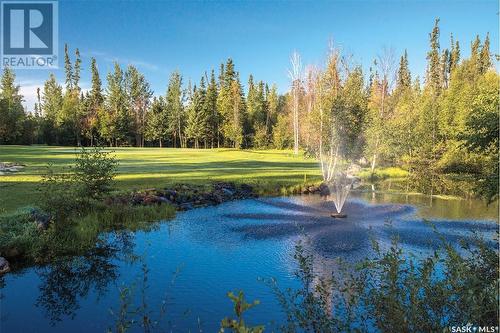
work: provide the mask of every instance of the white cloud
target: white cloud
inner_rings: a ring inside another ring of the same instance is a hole
[[[44,82],[42,81],[26,80],[28,81],[22,81],[19,83],[20,87],[20,94],[23,95],[24,99],[23,105],[27,111],[32,112],[34,109],[34,105],[37,101],[37,88],[43,89],[43,86]]]
[[[152,71],[158,71],[160,68],[156,65],[146,61],[134,59],[119,57],[114,56],[109,54],[105,52],[96,51],[92,51],[87,53],[81,52],[82,56],[95,57],[101,57],[104,61],[112,63],[113,62],[117,62],[121,64],[132,65],[146,69]]]
[[[23,105],[25,109],[29,112],[34,112],[34,106],[37,101],[37,88],[40,88],[42,94],[43,87],[45,81],[27,80],[23,80],[18,83],[20,86],[20,94],[23,95],[24,99]],[[90,86],[89,82],[83,82],[80,84],[83,94],[90,90]],[[64,92],[64,87],[63,90]]]

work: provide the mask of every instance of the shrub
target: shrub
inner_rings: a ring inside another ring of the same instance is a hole
[[[55,173],[52,165],[48,164],[46,173],[42,177],[41,183],[38,189],[41,192],[39,206],[46,212],[51,214],[57,225],[61,222],[65,221],[81,209],[81,201],[79,195],[81,191],[78,187],[79,184],[74,181],[74,177],[70,174],[66,173]]]
[[[367,332],[409,332],[413,331],[430,332],[442,332],[450,330],[450,326],[462,326],[468,323],[484,326],[498,326],[499,296],[499,271],[498,252],[486,241],[478,239],[472,244],[463,244],[459,250],[443,240],[442,246],[431,255],[420,259],[403,252],[395,237],[388,251],[382,252],[377,242],[373,243],[375,255],[355,265],[349,264],[339,261],[332,276],[321,276],[313,271],[313,256],[307,253],[302,243],[297,244],[295,257],[299,265],[296,273],[303,287],[296,290],[280,290],[275,282],[271,284],[287,317],[287,323],[281,328],[288,332],[302,331],[310,332],[356,331]]]
[[[232,319],[228,317],[224,318],[221,322],[221,328],[219,332],[224,333],[226,328],[232,332],[239,333],[260,333],[264,332],[264,326],[260,326],[250,327],[246,325],[243,316],[244,312],[261,303],[257,300],[251,303],[245,301],[243,292],[239,291],[237,297],[233,292],[229,292],[227,295],[234,304],[234,312],[236,316],[236,319]]]
[[[29,214],[26,212],[20,212],[9,215],[0,216],[0,255],[6,257],[30,254],[33,250],[33,244],[37,241],[38,233],[37,227],[35,222],[31,220]]]
[[[82,148],[76,159],[76,163],[75,167],[66,171],[66,173],[55,173],[51,164],[47,168],[47,172],[42,177],[41,185],[38,189],[42,192],[40,204],[41,208],[52,215],[55,222],[58,225],[72,217],[83,213],[89,210],[93,205],[95,201],[110,191],[112,181],[115,175],[117,163],[116,159],[100,148],[94,148],[88,149]]]
[[[116,173],[117,162],[116,158],[109,153],[98,147],[94,147],[88,149],[82,148],[76,159],[73,178],[80,186],[80,195],[83,197],[88,197],[94,199],[100,198],[111,190],[111,185]]]

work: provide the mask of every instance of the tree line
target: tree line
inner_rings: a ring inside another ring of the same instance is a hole
[[[482,41],[478,35],[470,44],[470,57],[462,58],[460,43],[450,35],[449,47],[442,47],[438,18],[430,34],[425,78],[412,77],[409,68],[409,58],[406,51],[397,60],[392,50],[383,50],[366,74],[353,60],[352,55],[344,53],[334,45],[330,46],[324,65],[302,66],[299,54],[291,56],[289,92],[279,94],[276,86],[249,77],[245,88],[231,58],[217,69],[203,74],[197,82],[185,81],[180,72],[171,73],[165,94],[155,97],[145,77],[134,65],[123,68],[117,63],[106,77],[107,85],[103,85],[96,61],[93,57],[90,64],[91,88],[84,92],[80,86],[82,60],[78,49],[71,55],[66,45],[64,66],[65,76],[64,88],[51,73],[42,89],[38,89],[34,112],[25,112],[13,70],[4,68],[0,84],[0,144],[22,144],[140,146],[211,148],[218,147],[247,148],[293,148],[297,155],[300,149],[320,160],[324,178],[330,180],[339,165],[347,160],[366,163],[373,170],[380,165],[396,165],[404,168],[433,192],[443,185],[440,175],[464,174],[479,178],[485,185],[498,183],[498,106],[499,76],[492,63],[489,34]]]
[[[91,146],[98,145],[142,147],[146,145],[203,148],[225,147],[244,148],[264,148],[273,146],[271,135],[279,113],[284,113],[285,97],[278,94],[276,85],[270,86],[262,81],[255,81],[250,74],[246,95],[231,58],[221,65],[217,78],[214,70],[203,75],[197,83],[188,82],[186,86],[180,72],[171,73],[165,95],[155,97],[145,77],[133,64],[123,69],[118,63],[114,63],[113,71],[106,75],[107,87],[103,86],[96,62],[93,57],[90,64],[91,88],[85,92],[80,88],[81,58],[77,48],[72,60],[66,44],[65,49],[65,81],[64,86],[57,82],[55,75],[51,74],[42,89],[37,89],[37,101],[34,106],[34,112],[26,112],[22,107],[23,96],[19,94],[20,87],[15,84],[15,74],[9,67],[4,68],[0,87],[2,121],[0,125],[0,144],[35,144]],[[278,148],[286,148],[284,143]]]

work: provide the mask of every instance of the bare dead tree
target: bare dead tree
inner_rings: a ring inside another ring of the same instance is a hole
[[[298,156],[299,146],[299,103],[300,93],[302,82],[302,65],[300,56],[295,50],[290,58],[291,67],[288,71],[288,74],[291,81],[292,96],[293,102],[292,110],[293,118],[294,142],[294,154]]]

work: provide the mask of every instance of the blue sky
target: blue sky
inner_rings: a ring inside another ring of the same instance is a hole
[[[71,50],[79,47],[83,60],[82,87],[87,88],[90,84],[89,63],[92,56],[96,58],[103,82],[115,59],[124,66],[130,63],[136,65],[146,76],[156,94],[164,94],[170,73],[177,68],[186,80],[198,80],[204,71],[218,68],[220,63],[231,56],[245,84],[251,72],[256,79],[277,84],[281,93],[288,88],[287,70],[291,53],[295,50],[302,55],[303,63],[321,65],[324,61],[330,39],[345,52],[353,54],[353,62],[361,64],[366,72],[374,59],[384,48],[393,48],[397,58],[407,48],[412,74],[422,76],[425,70],[428,36],[436,17],[440,17],[441,47],[448,47],[450,32],[460,41],[463,55],[468,55],[470,42],[478,34],[483,38],[489,31],[492,44],[492,52],[499,53],[498,1],[329,1],[325,2],[281,1],[234,1],[216,2],[130,1],[122,2],[110,1],[59,1],[59,55],[62,60],[64,43],[68,43]],[[49,70],[17,70],[18,82],[22,85],[28,109],[32,108],[36,88],[49,76]],[[54,71],[62,83],[64,75],[62,69]]]

